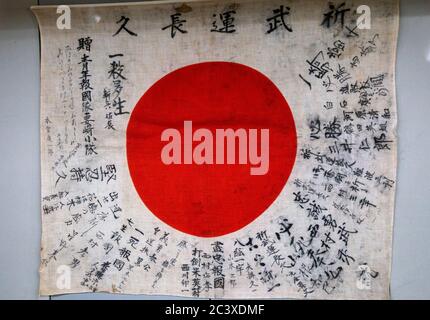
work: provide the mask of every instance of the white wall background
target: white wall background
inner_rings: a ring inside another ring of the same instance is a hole
[[[37,4],[37,0],[0,0],[0,282],[0,299],[38,299],[38,280],[40,232],[41,228],[40,217],[39,103],[39,42],[37,24],[28,7]],[[398,134],[399,138],[398,177],[393,250],[391,293],[393,299],[430,299],[430,194],[429,167],[430,146],[430,0],[401,0],[401,13],[396,75],[399,121]],[[154,296],[132,296],[101,294],[76,294],[51,298],[56,299],[96,299],[100,298],[115,299],[154,299]],[[86,0],[39,0],[39,4],[63,4],[82,3]],[[104,2],[115,2],[110,0],[98,1],[90,0],[89,3]]]

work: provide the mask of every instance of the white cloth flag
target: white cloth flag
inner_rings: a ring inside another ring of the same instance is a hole
[[[104,292],[226,298],[261,298],[380,299],[389,298],[392,230],[396,172],[396,105],[394,71],[398,26],[398,1],[367,1],[364,7],[361,1],[241,1],[210,1],[129,3],[110,5],[40,6],[32,8],[39,22],[41,41],[41,85],[42,233],[40,277],[40,294],[45,295],[79,292]]]

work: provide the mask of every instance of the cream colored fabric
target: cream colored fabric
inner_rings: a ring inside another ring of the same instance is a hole
[[[334,1],[339,13],[323,23],[330,8],[327,1],[238,1],[234,3],[193,1],[186,4],[165,2],[71,6],[71,29],[57,29],[57,6],[32,7],[39,23],[41,40],[41,93],[42,231],[40,277],[40,295],[95,291],[226,298],[263,298],[384,299],[389,297],[396,168],[396,131],[395,56],[398,27],[398,1],[365,1],[370,9],[370,29],[357,29],[357,9],[363,1]],[[233,233],[215,238],[200,238],[180,232],[161,221],[146,208],[134,188],[128,170],[125,147],[125,136],[129,115],[111,117],[116,131],[106,129],[108,122],[102,89],[113,85],[107,74],[111,61],[110,55],[119,53],[124,69],[121,97],[127,101],[124,110],[130,112],[149,87],[166,74],[183,66],[206,61],[227,61],[240,63],[254,68],[269,77],[287,99],[295,120],[298,138],[297,157],[291,176],[276,201],[252,223]],[[88,54],[92,98],[90,117],[95,130],[92,137],[85,133],[81,83],[83,54]],[[213,15],[234,9],[236,31],[233,35],[211,32]],[[284,19],[291,32],[283,25],[268,35],[269,19],[281,5],[291,9]],[[162,30],[175,12],[185,19],[186,34],[178,33],[172,38],[169,30]],[[221,241],[223,263],[214,271],[214,245]],[[126,26],[135,36],[123,30],[116,36],[121,16],[130,18]],[[86,155],[87,144],[95,144],[97,154]],[[310,64],[316,56],[322,70],[313,70]],[[250,238],[260,246],[252,251],[246,244]],[[205,256],[196,263],[196,251]],[[90,52],[84,48],[90,37]],[[345,10],[343,26],[340,11]]]

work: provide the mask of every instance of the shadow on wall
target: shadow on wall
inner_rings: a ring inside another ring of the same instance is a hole
[[[4,0],[0,0],[0,32],[2,33],[6,31],[14,30],[14,32],[18,32],[21,30],[25,30],[37,28],[37,24],[29,8],[33,5],[37,4],[37,0],[22,0],[16,1]]]

